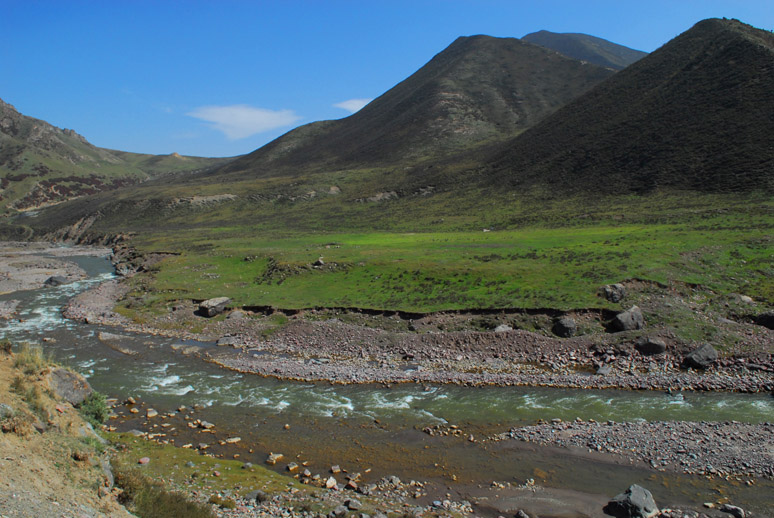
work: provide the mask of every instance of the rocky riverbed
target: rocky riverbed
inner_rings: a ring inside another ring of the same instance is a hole
[[[65,259],[73,255],[83,255],[106,256],[112,253],[110,249],[91,247],[79,247],[77,251],[71,248],[58,246],[47,243],[7,242],[0,242],[0,294],[40,288],[46,284],[67,283],[80,280],[86,277],[86,273],[74,263]],[[6,303],[0,310],[0,317],[8,318],[13,312]]]
[[[691,349],[682,345],[668,344],[665,353],[653,355],[640,353],[636,345],[643,333],[618,333],[607,335],[561,339],[521,330],[420,333],[379,329],[343,322],[335,318],[311,320],[295,314],[281,328],[266,330],[272,316],[238,310],[230,312],[227,318],[207,319],[196,314],[197,307],[191,303],[180,303],[171,314],[158,317],[149,324],[137,324],[114,312],[113,306],[129,289],[119,281],[109,281],[72,299],[63,311],[66,317],[85,322],[118,326],[128,330],[202,341],[215,341],[224,346],[216,350],[187,345],[181,350],[230,369],[284,379],[312,381],[326,380],[341,383],[376,383],[425,382],[482,385],[516,385],[585,388],[619,388],[637,390],[683,390],[757,392],[774,390],[774,356],[771,345],[760,344],[750,352],[721,357],[705,370],[683,369],[682,362]],[[193,328],[195,322],[203,329],[198,334],[183,329]]]
[[[582,421],[566,422],[557,419],[553,422],[515,428],[492,439],[497,440],[511,439],[610,454],[631,463],[640,462],[660,471],[670,471],[702,476],[732,478],[754,485],[756,477],[774,479],[774,423],[751,424],[734,422],[607,422],[603,423]]]

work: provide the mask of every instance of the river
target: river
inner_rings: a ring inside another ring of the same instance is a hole
[[[722,492],[753,508],[765,506],[774,486],[767,481],[753,490],[745,486],[681,475],[658,473],[642,467],[616,464],[569,453],[564,449],[507,441],[501,444],[465,441],[469,433],[479,437],[505,431],[512,426],[534,423],[538,419],[593,419],[599,421],[664,420],[765,422],[774,417],[774,400],[771,396],[728,393],[676,393],[508,387],[465,387],[453,385],[342,385],[282,381],[232,372],[176,352],[170,347],[180,340],[139,334],[66,320],[61,315],[61,306],[72,296],[114,276],[110,263],[105,258],[78,256],[70,258],[88,273],[89,279],[62,286],[2,295],[0,300],[19,299],[18,319],[0,322],[0,334],[18,344],[25,341],[40,343],[58,361],[84,374],[96,390],[123,399],[130,395],[161,411],[200,404],[199,416],[243,438],[242,459],[260,463],[271,450],[302,456],[319,467],[337,464],[378,477],[395,474],[405,478],[431,480],[464,498],[469,488],[497,481],[520,483],[539,474],[541,484],[582,492],[612,496],[635,481],[647,486],[658,499],[696,505]],[[99,332],[120,333],[143,353],[133,356],[120,353],[98,339]],[[453,423],[465,430],[465,438],[434,438],[422,433],[423,426]],[[122,420],[121,429],[142,426],[141,418]],[[255,451],[248,455],[247,444]]]

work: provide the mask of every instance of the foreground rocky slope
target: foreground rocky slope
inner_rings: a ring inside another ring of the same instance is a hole
[[[0,424],[2,431],[0,438],[0,514],[10,517],[72,516],[117,518],[131,516],[116,501],[112,491],[113,475],[99,439],[91,427],[73,406],[84,399],[80,389],[73,390],[83,379],[65,372],[59,377],[64,383],[57,384],[55,380],[62,370],[33,363],[17,366],[21,357],[9,354],[10,345],[6,344],[0,354]]]

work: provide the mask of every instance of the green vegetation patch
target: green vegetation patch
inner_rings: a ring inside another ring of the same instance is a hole
[[[517,229],[485,231],[329,233],[317,232],[264,232],[248,227],[218,227],[183,233],[157,232],[136,242],[144,250],[172,249],[182,253],[159,264],[153,273],[136,282],[136,289],[122,306],[124,314],[164,313],[173,301],[185,299],[200,300],[223,295],[232,298],[235,306],[270,306],[292,309],[314,307],[353,307],[421,312],[478,308],[544,308],[567,309],[611,306],[596,295],[600,286],[636,277],[665,284],[672,282],[697,284],[719,292],[741,292],[768,302],[774,301],[774,260],[772,256],[772,215],[730,211],[705,214],[700,218],[687,218],[682,222],[600,222],[576,220],[572,226],[529,226]]]

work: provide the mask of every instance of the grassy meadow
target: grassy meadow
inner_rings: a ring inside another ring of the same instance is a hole
[[[660,211],[656,201],[633,203],[625,218],[617,218],[618,208],[586,218],[571,218],[572,204],[562,219],[560,206],[546,208],[553,216],[539,215],[545,222],[490,229],[413,231],[394,230],[372,231],[298,229],[281,231],[246,225],[199,227],[194,229],[143,233],[133,238],[133,244],[146,251],[170,251],[179,253],[158,264],[150,274],[134,279],[136,289],[122,309],[165,312],[172,301],[227,296],[240,306],[270,306],[289,309],[313,307],[350,307],[426,312],[442,310],[485,308],[549,308],[567,310],[611,305],[596,295],[600,286],[633,278],[668,284],[673,282],[695,284],[719,293],[742,293],[770,303],[774,300],[774,274],[772,202],[765,200],[752,203],[742,201],[723,207],[705,203],[670,212]],[[492,217],[503,216],[494,209]]]

